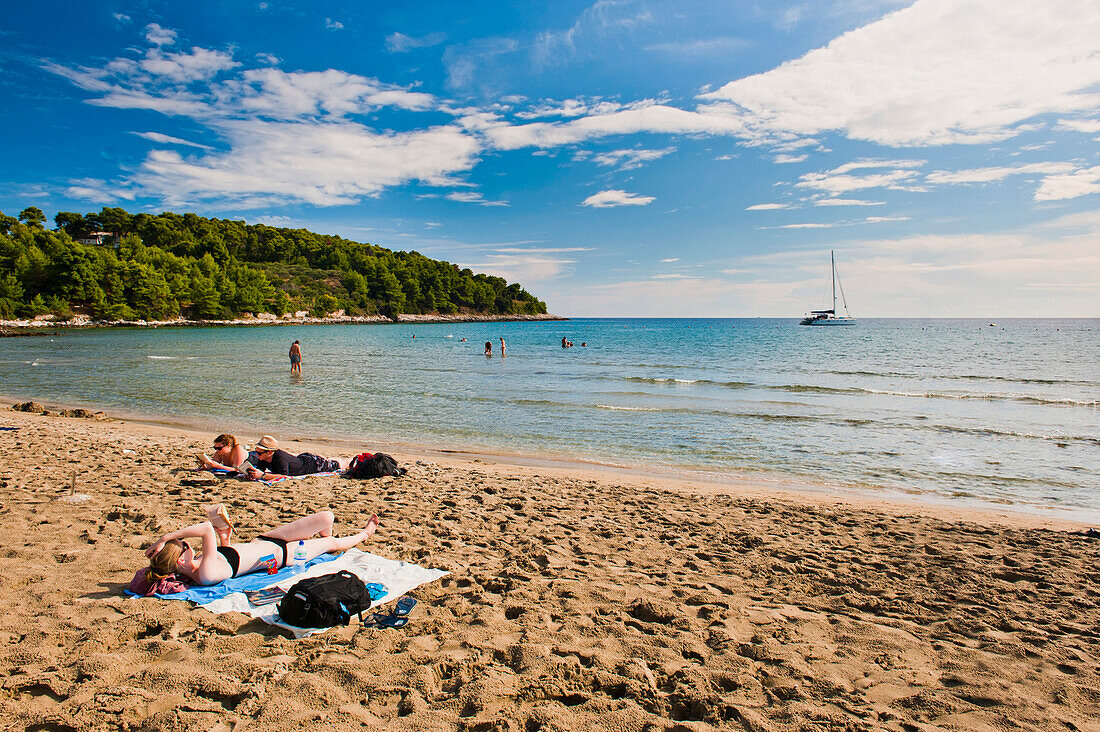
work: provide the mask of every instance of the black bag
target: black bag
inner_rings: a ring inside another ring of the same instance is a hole
[[[354,458],[348,468],[347,477],[359,479],[376,478],[388,476],[400,476],[405,474],[406,469],[398,467],[396,460],[392,456],[382,453],[362,453]]]
[[[351,617],[356,614],[362,622],[362,612],[370,607],[371,599],[365,584],[359,577],[344,569],[336,573],[303,579],[293,585],[279,604],[278,608],[281,619],[289,624],[301,627],[329,627],[337,625],[348,625]]]

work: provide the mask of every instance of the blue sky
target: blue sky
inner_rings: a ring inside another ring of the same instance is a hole
[[[444,2],[52,2],[4,4],[0,30],[1,211],[13,215],[26,206],[86,212],[108,205],[152,213],[167,210],[305,228],[427,255],[519,281],[558,314],[573,316],[795,316],[823,303],[833,248],[853,316],[1099,316],[1100,294],[1100,5],[1093,0],[853,0],[849,2],[589,1],[466,3]]]

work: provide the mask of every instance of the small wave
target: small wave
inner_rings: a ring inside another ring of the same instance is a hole
[[[622,377],[624,380],[639,383],[660,384],[697,384],[717,386],[727,388],[744,388],[753,386],[753,384],[748,382],[730,381],[717,381],[706,379],[682,379],[670,377],[649,377],[630,376],[626,377]]]
[[[832,387],[812,385],[785,384],[764,387],[773,390],[797,393],[826,394],[861,394],[919,398],[992,401],[1014,401],[1033,404],[1090,407],[1100,406],[1100,400],[1043,397],[1032,395],[1008,394],[956,393],[949,392],[884,390],[853,387]]]
[[[845,387],[830,387],[807,385],[789,384],[791,385],[774,385],[766,387],[767,389],[797,393],[843,394],[858,393],[876,393],[871,390]]]
[[[929,429],[941,432],[997,437],[1011,437],[1068,443],[1073,442],[1080,442],[1100,446],[1100,438],[1086,435],[1043,434],[983,427],[963,427],[952,425],[922,425],[921,429]]]
[[[1012,376],[969,374],[947,374],[883,371],[853,370],[828,370],[823,373],[846,376],[863,376],[920,379],[934,379],[968,381],[988,381],[1025,384],[1054,385],[1064,385],[1088,387],[1096,387],[1100,382],[1085,380],[1054,378],[1016,377]]]
[[[169,356],[150,355],[146,358],[157,360],[179,360],[179,357]]]
[[[629,411],[646,412],[667,411],[654,407],[632,407],[608,405],[598,403],[594,406],[598,408],[616,411]]]

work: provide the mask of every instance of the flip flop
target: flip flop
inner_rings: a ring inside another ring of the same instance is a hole
[[[400,628],[405,626],[409,622],[409,618],[404,616],[390,615],[385,615],[381,613],[372,615],[370,623],[381,628]]]
[[[403,596],[398,599],[393,609],[392,614],[396,616],[408,616],[417,603],[415,598],[408,596]]]

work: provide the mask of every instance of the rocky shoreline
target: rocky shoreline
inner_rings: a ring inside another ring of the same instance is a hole
[[[45,329],[103,328],[118,327],[145,327],[149,328],[172,327],[253,326],[333,324],[455,323],[488,322],[561,321],[569,318],[549,314],[529,315],[525,314],[507,315],[451,314],[399,314],[395,320],[383,315],[361,316],[351,316],[334,313],[324,317],[315,317],[297,314],[278,317],[272,314],[262,314],[254,316],[219,320],[195,320],[179,319],[159,321],[129,320],[94,320],[86,316],[79,315],[67,320],[58,320],[50,316],[40,316],[34,319],[12,320],[0,320],[0,337],[37,334]]]

